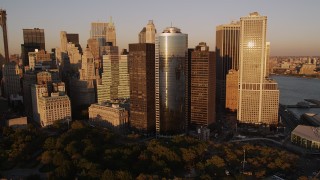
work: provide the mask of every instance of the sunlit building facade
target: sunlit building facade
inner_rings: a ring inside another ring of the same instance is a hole
[[[156,45],[155,79],[156,89],[156,130],[157,134],[168,135],[185,133],[187,129],[188,119],[188,69],[188,35],[181,33],[180,29],[173,27],[167,27],[162,33],[157,36]]]
[[[51,54],[44,51],[45,50],[40,50],[40,51],[36,49],[34,52],[30,52],[28,53],[29,65],[29,69],[35,70],[33,69],[38,68],[42,69],[42,67],[47,67],[44,69],[48,69],[54,66],[51,56]]]
[[[71,120],[71,105],[69,97],[66,95],[59,95],[59,93],[51,93],[51,96],[44,96],[39,98],[39,107],[40,121],[40,125],[43,127],[50,125],[51,125],[55,122],[60,120],[65,121]]]
[[[239,78],[239,98],[237,116],[238,120],[242,123],[259,124],[265,124],[269,125],[278,123],[279,90],[276,82],[266,78],[267,74],[267,65],[266,59],[267,47],[266,38],[267,20],[267,16],[261,16],[256,12],[255,12],[246,17],[241,17],[240,21],[241,25],[240,38],[240,55]]]
[[[128,116],[128,111],[127,111],[123,108],[119,107],[119,104],[110,104],[107,103],[103,104],[92,104],[89,108],[89,120],[99,125],[107,127],[111,127],[119,129],[125,128],[128,124],[129,119]]]
[[[112,20],[112,17],[110,17],[110,22],[108,24],[106,31],[106,43],[111,43],[112,46],[116,46],[116,31],[114,23]]]
[[[128,51],[125,49],[123,49],[119,57],[119,77],[118,94],[118,98],[129,98],[130,96],[130,87],[129,78],[128,55]]]
[[[238,99],[238,71],[233,69],[230,69],[226,77],[226,109],[232,112],[236,112],[237,111]]]
[[[146,27],[143,28],[139,34],[139,43],[153,43],[154,45],[155,41],[156,29],[154,23],[153,25],[153,20],[149,20],[149,21]]]
[[[98,40],[99,44],[99,46],[104,46],[107,38],[107,31],[108,23],[104,22],[92,22],[91,25],[90,37]]]
[[[106,53],[103,57],[103,71],[101,79],[101,83],[97,85],[98,101],[99,105],[101,102],[106,101],[118,98],[119,75],[119,54],[118,47],[116,46],[106,46]]]

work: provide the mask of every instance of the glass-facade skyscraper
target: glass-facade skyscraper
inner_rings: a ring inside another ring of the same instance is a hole
[[[173,27],[168,27],[157,37],[156,44],[156,84],[156,130],[158,135],[169,135],[185,133],[187,129],[188,115],[188,76],[188,35],[181,33],[180,29]]]
[[[92,22],[91,25],[90,37],[98,40],[99,42],[99,46],[104,46],[107,38],[107,31],[108,23],[102,22]]]
[[[226,103],[226,76],[230,69],[237,70],[239,69],[239,54],[240,42],[239,44],[240,38],[240,22],[233,22],[229,24],[220,25],[216,27],[216,49],[217,71],[216,75],[217,83],[217,102],[218,108],[224,108]]]
[[[155,44],[149,43],[138,43],[136,44],[129,44],[129,58],[130,93],[130,122],[131,126],[141,131],[154,133],[156,124],[155,121],[155,58]]]
[[[23,34],[24,44],[21,45],[22,57],[23,65],[29,65],[28,53],[30,52],[34,52],[35,50],[36,49],[41,50],[45,50],[45,40],[44,29],[35,28],[33,29],[23,29]]]

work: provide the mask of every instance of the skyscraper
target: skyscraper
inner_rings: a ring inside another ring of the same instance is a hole
[[[61,31],[60,33],[61,49],[62,52],[67,52],[67,45],[68,43],[72,43],[76,45],[75,46],[79,48],[80,53],[82,53],[82,49],[79,43],[79,34],[73,33],[68,33],[65,31]]]
[[[99,41],[97,39],[91,38],[87,40],[88,47],[93,55],[95,59],[99,59],[100,58],[99,55],[99,47],[100,49],[99,45]]]
[[[104,46],[107,38],[107,31],[108,23],[102,22],[92,22],[91,25],[90,37],[98,40],[99,42],[99,46]]]
[[[21,86],[20,82],[21,78],[20,72],[23,70],[13,61],[12,61],[9,63],[4,64],[2,68],[3,76],[2,81],[4,88],[4,97],[5,97],[9,98],[11,94],[12,95],[20,94],[21,92]]]
[[[252,12],[249,16],[241,17],[240,21],[241,25],[240,38],[240,55],[239,78],[239,98],[237,116],[238,120],[243,123],[266,124],[278,124],[279,91],[276,82],[266,78],[266,72],[267,65],[266,61],[267,53],[266,40],[267,18],[266,16],[261,16],[256,12]]]
[[[130,122],[131,126],[140,130],[150,132],[155,132],[156,128],[155,113],[155,54],[155,44],[143,43],[137,44],[129,44],[129,63],[130,85]]]
[[[191,112],[190,123],[191,121],[191,126],[195,127],[200,126],[207,126],[211,124],[215,121],[215,80],[216,82],[215,75],[215,53],[209,51],[209,47],[202,41],[194,50],[191,55],[191,109],[190,107]]]
[[[86,48],[81,58],[82,58],[81,69],[79,70],[80,76],[80,80],[91,80],[96,79],[94,63],[95,63],[94,60],[93,54],[91,52],[89,48]]]
[[[156,130],[157,134],[171,135],[176,134],[185,133],[187,129],[188,115],[187,106],[188,108],[188,39],[188,35],[181,33],[180,29],[173,27],[168,27],[157,37],[156,48],[156,62],[155,66],[156,88]]]
[[[226,75],[230,69],[239,70],[239,49],[240,27],[240,22],[233,22],[229,24],[222,25],[216,26],[216,45],[217,79],[217,98],[218,106],[224,107],[226,99]]]
[[[143,28],[139,34],[139,43],[155,43],[155,37],[156,31],[155,27],[153,23],[153,20],[149,20],[149,21],[146,27]]]
[[[128,55],[128,51],[125,49],[123,49],[119,57],[119,79],[118,94],[118,98],[129,98],[130,96],[130,91],[129,74],[129,68]]]
[[[34,52],[35,50],[36,49],[41,50],[45,50],[45,40],[44,29],[35,28],[33,29],[23,29],[23,34],[24,44],[21,45],[22,56],[21,54],[23,65],[25,66],[29,65],[28,58],[28,53],[30,52]]]
[[[69,78],[69,85],[70,97],[72,105],[72,107],[73,117],[82,118],[86,116],[88,108],[91,104],[96,102],[96,77],[94,63],[95,63],[93,55],[88,47],[84,51],[84,53],[81,58],[82,58],[81,63],[81,69],[79,69],[80,78],[74,77]]]
[[[119,76],[119,54],[118,47],[116,46],[106,46],[106,51],[104,56],[103,54],[103,69],[102,78],[101,76],[102,81],[101,84],[97,84],[98,99],[98,103],[102,103],[103,101],[107,101],[113,99],[118,98],[118,94]]]
[[[112,43],[112,46],[116,46],[116,32],[114,22],[112,21],[112,17],[110,17],[110,22],[108,24],[106,31],[106,43]]]
[[[0,25],[1,29],[0,34],[0,67],[2,67],[2,64],[6,63],[4,62],[9,62],[8,42],[7,33],[7,27],[6,23],[7,19],[6,15],[6,10],[2,9],[0,9]]]

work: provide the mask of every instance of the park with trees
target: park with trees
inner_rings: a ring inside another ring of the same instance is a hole
[[[171,138],[156,138],[146,141],[139,135],[122,135],[109,129],[92,127],[83,121],[73,121],[68,129],[62,124],[56,124],[49,130],[57,133],[48,133],[47,131],[38,129],[30,125],[25,129],[13,129],[6,127],[1,128],[0,145],[0,177],[4,177],[9,170],[17,168],[25,168],[36,169],[38,173],[28,175],[33,179],[39,178],[58,179],[162,179],[186,178],[199,179],[230,179],[263,178],[277,174],[281,174],[287,178],[296,179],[304,174],[299,172],[298,162],[303,160],[300,156],[275,146],[258,143],[216,143],[212,141],[202,141],[190,136],[178,136]],[[244,161],[244,151],[246,156]]]

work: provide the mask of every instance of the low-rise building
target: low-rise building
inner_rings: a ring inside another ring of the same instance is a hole
[[[128,123],[128,111],[121,107],[119,107],[119,104],[113,103],[115,104],[107,103],[104,103],[100,104],[92,104],[89,108],[89,119],[94,123],[107,127],[112,127],[118,129],[122,129],[126,127]]]
[[[7,121],[7,125],[8,127],[17,128],[25,128],[27,125],[27,117],[19,117],[17,118],[8,119]]]
[[[301,68],[300,69],[299,74],[310,75],[311,75],[316,73],[315,69],[316,71],[316,65],[314,64],[303,64]]]
[[[197,131],[199,140],[206,141],[210,140],[210,129],[206,127],[202,127],[202,126],[198,128],[197,127]]]
[[[320,150],[320,128],[318,127],[308,126],[302,125],[298,125],[291,133],[291,142],[298,145],[308,149],[316,149]]]

